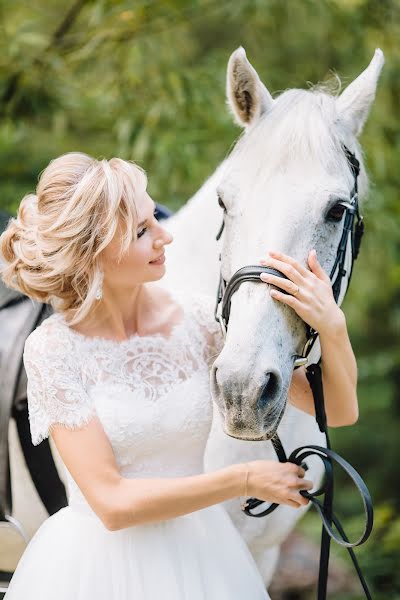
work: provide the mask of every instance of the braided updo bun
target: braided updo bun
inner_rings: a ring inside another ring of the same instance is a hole
[[[6,229],[0,237],[0,275],[6,285],[19,291],[37,301],[51,304],[55,310],[63,313],[71,324],[76,324],[88,314],[95,299],[96,290],[101,280],[98,256],[111,241],[120,222],[122,229],[121,257],[136,236],[137,216],[134,198],[146,188],[147,180],[143,170],[134,163],[117,158],[97,160],[84,153],[74,152],[65,154],[51,161],[40,176],[35,194],[27,194],[20,203],[16,218],[11,218]]]

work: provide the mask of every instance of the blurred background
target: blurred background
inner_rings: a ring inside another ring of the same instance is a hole
[[[233,123],[225,104],[226,65],[231,52],[241,44],[271,93],[326,80],[337,72],[344,87],[367,66],[377,46],[383,49],[386,59],[375,102],[361,140],[372,185],[365,208],[366,234],[344,306],[359,367],[360,419],[355,426],[331,430],[333,447],[361,473],[371,490],[375,507],[375,526],[371,538],[357,553],[376,599],[400,599],[400,492],[398,463],[400,455],[400,246],[399,242],[400,134],[399,114],[400,92],[400,0],[168,0],[160,1],[64,0],[1,0],[0,11],[0,209],[13,213],[25,193],[34,190],[39,173],[51,159],[67,151],[80,150],[99,158],[117,156],[137,161],[148,172],[150,193],[156,201],[176,210],[191,197],[226,155],[240,131]],[[361,503],[354,489],[339,475],[335,500],[352,540],[361,532]],[[308,568],[303,561],[302,574],[283,564],[275,598],[315,598],[311,583],[302,581]],[[338,600],[355,600],[363,597],[354,583],[350,563],[344,552],[335,547],[333,551],[338,580],[344,582],[331,595]],[[296,532],[315,554],[320,534],[320,519],[312,508]]]

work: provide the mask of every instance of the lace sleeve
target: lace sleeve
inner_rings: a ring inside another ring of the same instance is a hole
[[[215,299],[205,294],[199,294],[194,297],[193,304],[196,318],[205,337],[204,357],[207,363],[210,368],[222,350],[223,344],[223,337],[219,323],[215,319],[214,315],[215,305]]]
[[[84,388],[79,370],[78,359],[74,352],[72,341],[64,332],[60,332],[54,323],[48,326],[44,321],[41,326],[30,334],[25,343],[23,360],[27,376],[27,393],[29,417],[32,442],[36,446],[44,439],[48,437],[52,425],[56,423],[62,424],[71,429],[87,423],[96,411]]]

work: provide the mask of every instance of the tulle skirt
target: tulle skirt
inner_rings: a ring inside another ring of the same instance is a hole
[[[4,600],[268,600],[269,596],[251,553],[222,505],[215,505],[174,519],[131,527],[116,531],[108,531],[95,514],[86,514],[71,506],[63,508],[43,522],[30,541],[11,580]]]

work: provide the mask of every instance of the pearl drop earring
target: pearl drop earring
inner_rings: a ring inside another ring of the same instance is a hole
[[[97,300],[101,300],[103,296],[103,290],[102,286],[103,278],[103,272],[101,272],[101,278],[100,283],[96,291],[95,295],[95,299]]]

